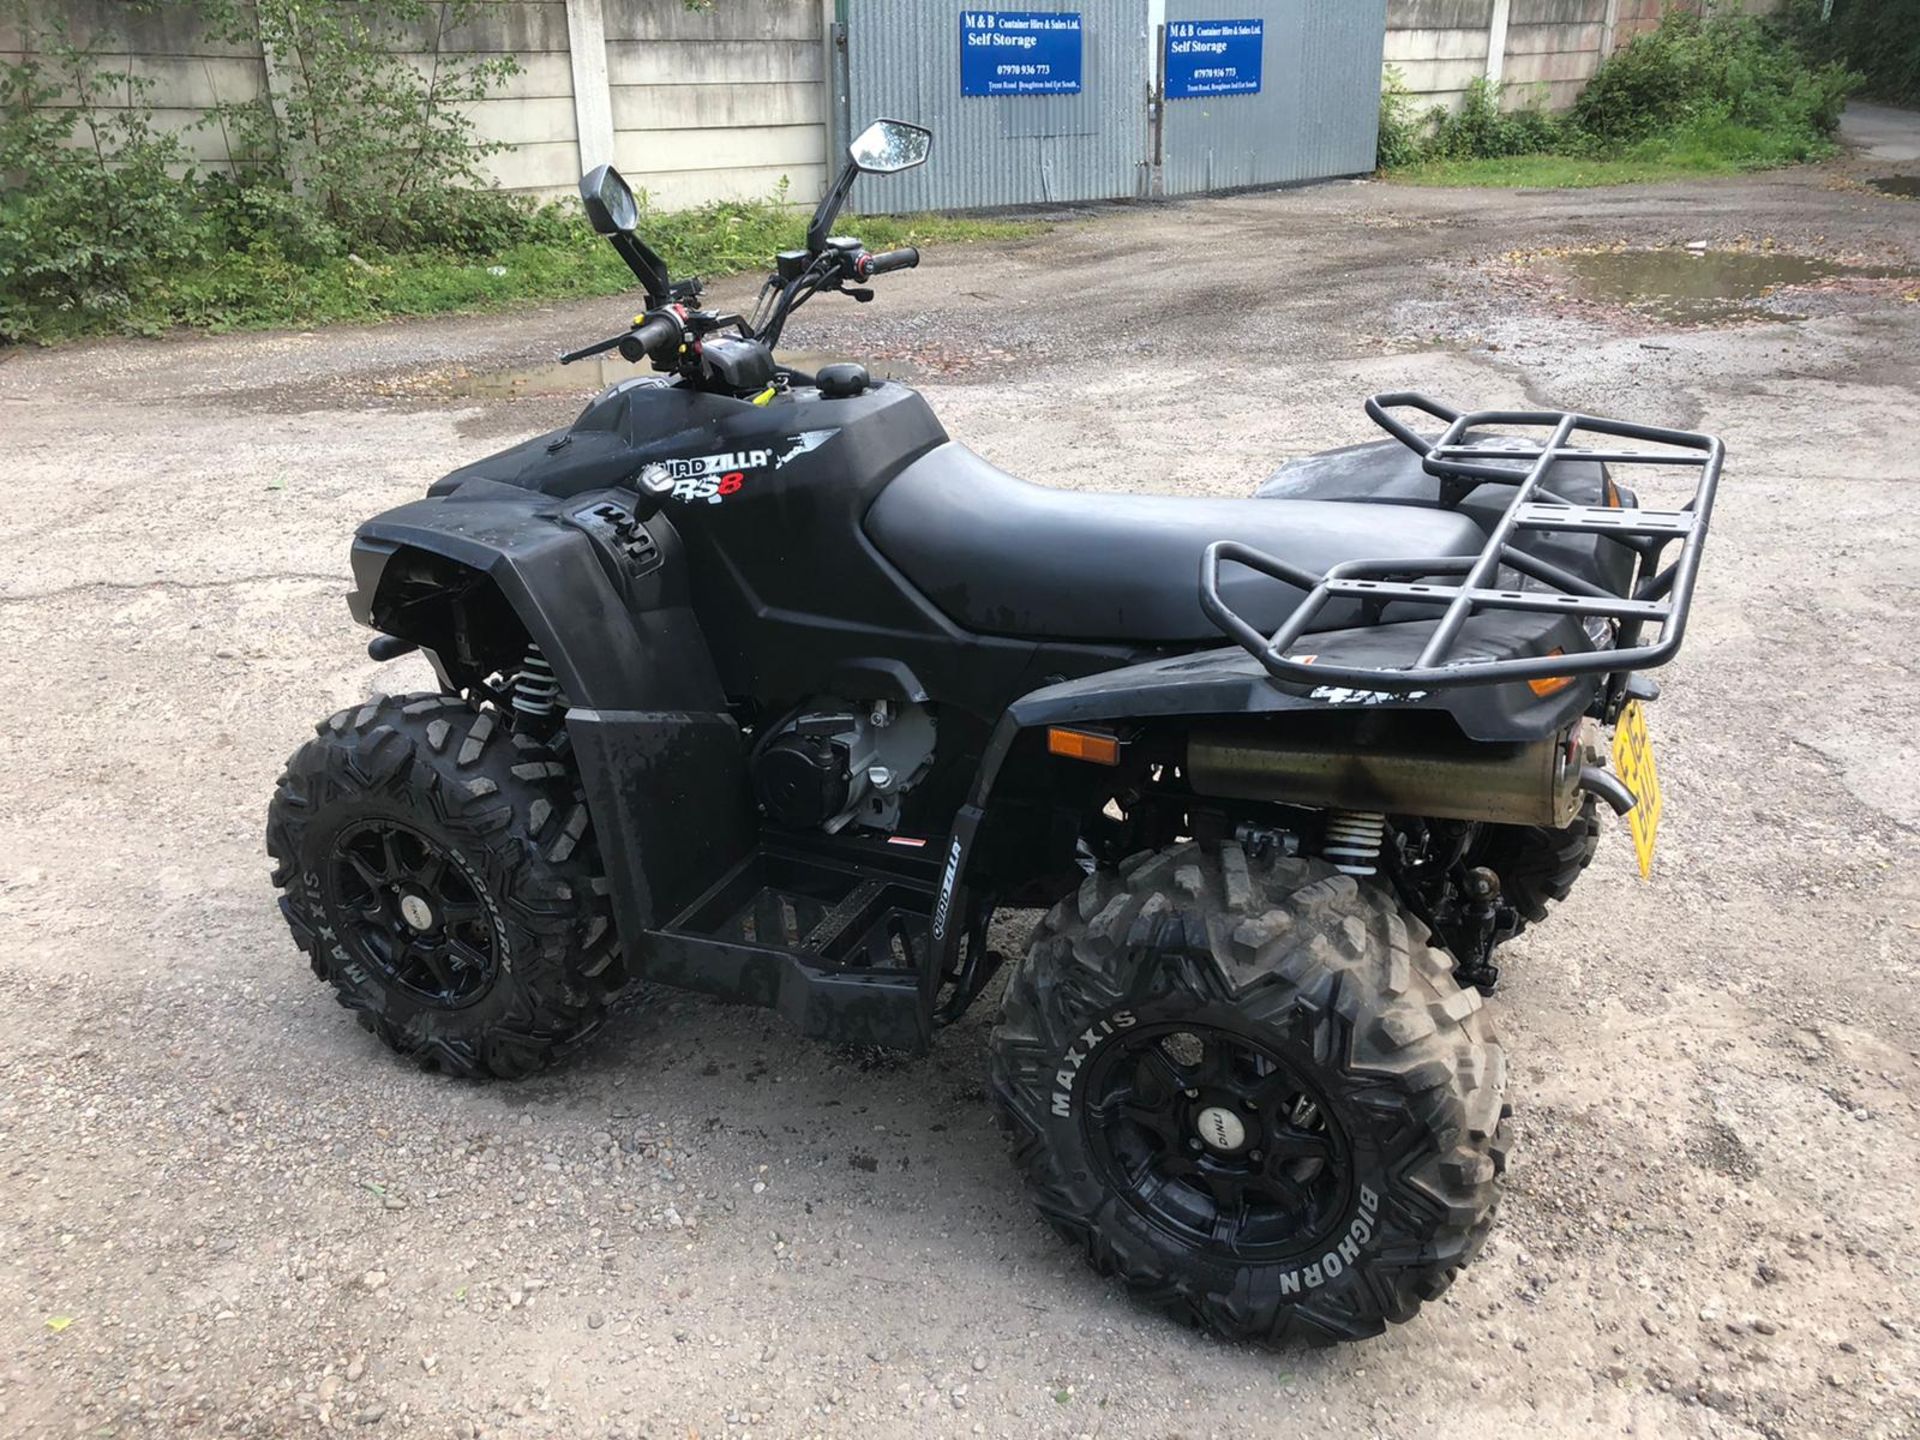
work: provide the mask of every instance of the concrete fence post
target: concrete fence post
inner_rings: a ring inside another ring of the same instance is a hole
[[[1599,58],[1602,63],[1612,55],[1616,43],[1620,8],[1620,0],[1606,0],[1602,26],[1602,33]]]
[[[1485,78],[1497,91],[1503,81],[1512,0],[1493,0],[1489,23]]]
[[[614,138],[604,21],[603,0],[566,0],[569,52],[580,172],[584,172],[614,159]]]
[[[279,64],[263,24],[260,29],[260,45],[268,100],[280,138],[281,156],[287,180],[294,195],[304,197],[308,192],[301,155],[292,135],[288,105],[291,80]],[[229,169],[237,175],[237,168],[229,152]]]
[[[843,90],[844,56],[838,27],[842,22],[843,5],[837,0],[820,0],[822,45],[822,89],[825,119],[826,158],[825,162],[826,184],[830,185],[850,137],[844,133],[851,119],[845,113],[846,97]]]

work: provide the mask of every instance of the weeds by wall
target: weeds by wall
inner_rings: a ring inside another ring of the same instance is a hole
[[[1676,160],[1682,169],[1757,168],[1806,160],[1827,152],[1846,97],[1859,84],[1859,75],[1802,43],[1796,26],[1761,20],[1736,11],[1699,14],[1671,9],[1657,28],[1630,41],[1602,64],[1568,113],[1555,115],[1536,105],[1503,111],[1499,87],[1483,80],[1472,85],[1460,109],[1417,114],[1411,97],[1390,72],[1382,95],[1380,165],[1385,170],[1534,155],[1555,155],[1592,160]]]
[[[259,99],[213,106],[200,123],[218,130],[231,173],[195,173],[187,147],[155,120],[151,82],[107,62],[103,38],[78,39],[65,28],[62,5],[0,0],[0,19],[18,23],[25,53],[0,67],[0,343],[104,332],[152,333],[181,323],[208,329],[319,322],[497,306],[519,299],[630,291],[632,276],[571,207],[541,206],[482,184],[480,163],[493,147],[477,135],[465,108],[496,92],[516,68],[512,58],[444,54],[441,39],[467,19],[480,0],[195,0],[201,22],[219,39],[268,58],[275,81]],[[798,242],[801,225],[783,187],[766,199],[644,218],[649,238],[679,273],[720,274],[759,265]],[[862,221],[873,247],[1026,231],[1031,225],[925,219]]]

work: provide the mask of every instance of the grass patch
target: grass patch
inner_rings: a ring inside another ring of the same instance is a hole
[[[374,322],[402,316],[496,311],[531,302],[636,292],[636,280],[605,240],[593,233],[576,211],[553,208],[534,226],[540,237],[477,255],[424,252],[290,259],[272,244],[222,251],[150,277],[113,325],[81,308],[42,307],[34,312],[30,334],[44,344],[110,329],[152,335],[179,326],[210,332]],[[645,216],[641,231],[668,261],[673,274],[710,279],[771,268],[775,252],[802,245],[807,217],[771,200],[712,206],[698,211]],[[858,235],[875,251],[911,244],[931,248],[1030,237],[1049,228],[1044,222],[931,215],[843,217],[837,230]]]
[[[1745,173],[1823,158],[1834,149],[1824,138],[1800,132],[1764,131],[1725,122],[1707,122],[1686,127],[1674,135],[1644,141],[1613,155],[1551,152],[1491,157],[1423,160],[1385,174],[1390,181],[1421,186],[1508,188],[1586,188]]]

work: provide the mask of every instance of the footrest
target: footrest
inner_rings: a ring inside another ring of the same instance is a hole
[[[930,924],[935,892],[925,864],[879,865],[868,855],[848,857],[767,846],[756,849],[665,927],[650,932],[639,972],[664,982],[778,1009],[809,1034],[839,1041],[914,1049],[923,1048],[930,1033],[928,968],[935,963]]]
[[[668,927],[671,931],[792,952],[811,962],[874,969],[912,968],[921,957],[915,950],[926,938],[934,893],[908,874],[884,872],[776,849],[757,850]]]

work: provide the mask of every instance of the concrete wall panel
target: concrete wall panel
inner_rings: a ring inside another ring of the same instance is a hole
[[[812,203],[824,184],[827,139],[821,0],[727,0],[707,11],[690,10],[679,0],[603,0],[614,150],[626,158],[631,180],[664,203],[686,204],[767,194],[786,175],[795,203]],[[485,100],[463,107],[481,139],[509,146],[481,162],[484,175],[507,188],[541,196],[571,194],[581,168],[567,0],[484,0],[461,24],[441,28],[430,21],[408,28],[398,39],[399,54],[424,75],[440,57],[514,57],[520,69]],[[137,11],[118,0],[31,0],[30,17],[39,25],[59,14],[77,39],[105,45],[99,67],[148,80],[156,126],[177,135],[192,161],[205,169],[229,165],[228,143],[217,124],[200,124],[218,104],[255,101],[266,94],[266,69],[257,46],[213,40],[184,2]],[[20,53],[26,28],[10,14],[0,25],[0,61]],[[112,88],[109,111],[131,102],[125,81]]]
[[[750,87],[733,84],[620,85],[611,90],[615,130],[738,128],[759,125],[823,124],[826,117],[825,88],[816,82],[770,82]]]
[[[698,42],[707,41],[820,41],[822,10],[819,0],[720,0],[707,10],[691,10],[680,0],[604,0],[604,18],[608,41],[627,40]]]
[[[818,83],[823,74],[823,51],[819,41],[768,41],[750,40],[637,42],[608,40],[609,81],[613,85],[694,85],[727,84],[746,86],[804,81]]]

